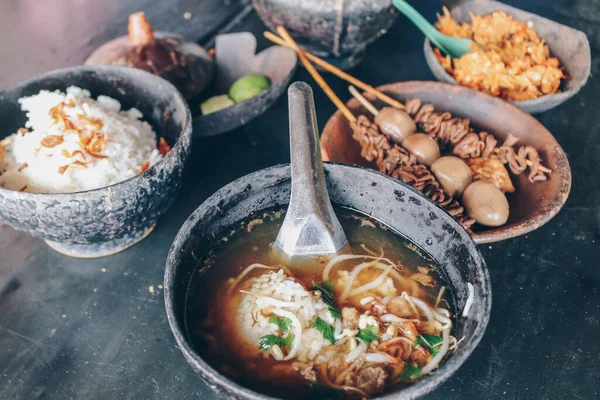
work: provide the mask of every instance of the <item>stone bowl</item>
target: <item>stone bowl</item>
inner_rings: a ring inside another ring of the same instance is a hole
[[[567,156],[559,144],[549,131],[533,117],[520,109],[496,97],[461,86],[437,82],[414,81],[388,84],[377,89],[402,102],[412,98],[419,98],[424,103],[433,104],[436,111],[448,111],[454,116],[469,119],[477,131],[482,130],[493,134],[502,143],[510,133],[519,138],[519,145],[530,145],[537,149],[544,164],[553,171],[546,182],[529,183],[525,174],[511,177],[516,190],[507,196],[510,208],[510,215],[506,225],[494,228],[489,228],[474,226],[473,238],[478,244],[500,241],[528,233],[540,227],[557,214],[567,200],[571,186],[571,172]],[[328,121],[321,135],[321,146],[323,159],[338,162],[378,168],[373,164],[362,158],[360,144],[352,138],[352,131],[346,118],[338,111]],[[370,114],[353,98],[346,104],[354,115]],[[384,104],[374,100],[367,93],[366,97],[373,101],[377,108],[382,108]]]
[[[570,78],[563,81],[560,91],[554,94],[545,95],[533,100],[510,102],[529,113],[540,113],[551,109],[559,105],[575,95],[586,83],[590,75],[591,67],[591,54],[590,47],[586,34],[580,31],[528,12],[494,1],[470,1],[461,4],[451,9],[451,13],[454,19],[461,22],[470,20],[469,13],[484,15],[497,11],[503,11],[512,16],[517,20],[525,22],[531,21],[534,28],[541,38],[545,40],[550,50],[551,55],[557,57],[561,65],[565,67],[565,72]],[[425,38],[424,51],[427,63],[432,72],[438,80],[448,83],[457,84],[453,77],[440,65],[433,52],[432,44]]]
[[[271,83],[269,88],[256,96],[216,112],[206,115],[198,115],[193,117],[193,131],[195,137],[202,137],[213,136],[228,132],[248,123],[268,110],[284,92],[287,88],[295,72],[297,63],[297,57],[295,52],[288,48],[280,46],[272,46],[255,55],[257,41],[255,36],[249,32],[243,32],[217,35],[215,43],[215,77],[206,92],[201,96],[202,100],[208,97],[207,93],[214,95],[226,94],[233,83],[239,78],[248,74],[259,73],[268,77]],[[189,102],[194,114],[200,114],[199,101]]]
[[[168,209],[180,186],[184,164],[190,152],[191,134],[191,118],[188,106],[178,91],[168,82],[149,73],[132,68],[109,66],[83,66],[56,70],[23,82],[5,92],[0,93],[0,139],[9,136],[26,123],[26,117],[18,102],[19,98],[36,94],[41,90],[65,90],[68,86],[75,85],[89,90],[94,98],[100,95],[107,95],[120,101],[124,110],[135,106],[143,113],[144,119],[152,125],[158,137],[163,136],[173,148],[163,159],[141,174],[116,184],[93,190],[72,193],[52,194],[20,192],[0,187],[0,219],[15,229],[45,240],[53,249],[70,256],[87,258],[104,256],[118,252],[141,240],[151,232],[160,217]]]
[[[421,193],[398,181],[373,170],[354,166],[326,163],[325,172],[329,194],[333,205],[354,209],[375,219],[409,239],[439,264],[455,302],[456,328],[455,337],[465,337],[458,350],[434,373],[405,388],[396,388],[376,398],[383,399],[413,399],[429,393],[453,375],[475,349],[483,335],[489,319],[492,300],[489,275],[484,261],[474,241],[458,222]],[[273,398],[249,389],[222,375],[203,359],[192,345],[187,331],[185,317],[187,296],[193,274],[204,276],[207,269],[198,269],[204,265],[198,257],[208,251],[219,237],[240,221],[256,213],[276,207],[283,207],[289,203],[291,182],[289,165],[279,165],[249,174],[221,188],[194,211],[182,226],[171,247],[167,258],[164,282],[165,305],[169,324],[186,361],[220,398],[265,400]],[[463,312],[472,288],[473,303],[469,311]]]
[[[348,69],[360,63],[366,54],[366,46],[385,33],[397,17],[398,13],[389,0],[351,0],[333,1],[311,0],[253,0],[253,5],[263,22],[274,32],[279,25],[284,26],[302,49],[314,54],[343,69]]]

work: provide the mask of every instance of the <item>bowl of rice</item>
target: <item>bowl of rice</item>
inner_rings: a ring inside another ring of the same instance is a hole
[[[0,219],[13,228],[43,239],[55,250],[74,257],[98,257],[116,253],[140,241],[151,232],[160,216],[167,210],[181,185],[184,164],[190,152],[191,132],[191,118],[188,106],[175,87],[166,81],[141,70],[110,66],[86,66],[56,70],[24,82],[0,95]]]

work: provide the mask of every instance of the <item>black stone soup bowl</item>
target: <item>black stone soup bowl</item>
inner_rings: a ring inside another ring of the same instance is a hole
[[[0,187],[0,219],[15,229],[43,239],[55,250],[74,257],[97,257],[116,253],[138,242],[150,233],[161,215],[168,209],[181,184],[183,166],[190,152],[191,132],[191,117],[187,104],[176,89],[168,82],[149,73],[132,68],[109,66],[87,66],[56,70],[24,82],[0,95],[0,139],[9,136],[26,123],[26,117],[18,102],[19,98],[36,94],[42,90],[66,90],[71,84],[89,90],[95,99],[99,95],[107,95],[120,101],[123,109],[135,107],[143,113],[143,119],[151,124],[158,137],[164,137],[172,148],[163,159],[141,174],[116,184],[93,190],[72,193],[52,194],[20,192]]]
[[[325,170],[329,194],[334,205],[350,208],[371,216],[413,242],[438,263],[455,300],[456,329],[454,336],[464,338],[458,350],[434,373],[408,387],[393,390],[380,397],[388,399],[398,398],[413,399],[429,393],[455,373],[477,346],[483,335],[489,319],[491,306],[491,292],[489,275],[481,255],[470,235],[448,214],[418,191],[379,172],[355,166],[326,163]],[[190,342],[185,326],[186,297],[193,274],[204,274],[206,270],[199,270],[203,260],[197,258],[212,246],[214,237],[229,230],[231,226],[256,212],[288,204],[290,196],[290,165],[280,165],[255,172],[233,182],[219,190],[191,214],[178,233],[168,255],[164,280],[166,309],[169,322],[179,347],[190,365],[221,398],[244,399],[270,399],[264,395],[250,390],[223,376],[200,357]]]

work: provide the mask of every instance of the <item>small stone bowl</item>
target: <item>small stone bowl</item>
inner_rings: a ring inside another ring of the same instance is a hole
[[[545,40],[550,50],[551,56],[557,57],[561,65],[565,67],[565,74],[571,77],[563,81],[559,92],[543,96],[533,100],[521,101],[512,101],[513,104],[530,113],[540,113],[556,107],[575,95],[587,82],[591,69],[591,56],[590,47],[586,34],[580,31],[528,12],[494,1],[469,1],[452,8],[451,13],[453,18],[460,22],[470,20],[469,13],[480,15],[490,14],[496,11],[503,11],[512,16],[517,20],[525,22],[531,21],[535,30],[541,38]],[[432,72],[438,80],[448,83],[457,84],[453,77],[444,70],[433,53],[433,49],[428,39],[425,39],[424,50],[427,63]]]
[[[0,139],[9,136],[26,123],[26,117],[18,102],[19,98],[36,94],[41,90],[66,90],[67,86],[75,85],[89,90],[94,98],[100,95],[107,95],[120,101],[123,109],[137,108],[144,114],[144,119],[152,125],[158,137],[164,137],[173,148],[163,159],[141,174],[116,184],[93,190],[72,193],[52,194],[20,192],[0,187],[0,219],[15,229],[45,240],[50,247],[69,256],[85,258],[100,257],[116,253],[140,241],[151,232],[160,216],[167,210],[180,187],[184,164],[190,152],[191,134],[191,116],[188,106],[177,90],[168,82],[149,73],[132,68],[109,66],[86,66],[61,69],[43,74],[0,94]]]
[[[510,132],[520,140],[517,145],[530,145],[537,149],[544,165],[553,171],[546,182],[529,183],[526,173],[516,176],[510,175],[516,190],[507,196],[510,208],[510,214],[507,223],[502,226],[493,228],[474,227],[473,239],[479,244],[500,241],[528,233],[542,226],[558,213],[566,201],[571,187],[571,171],[566,154],[551,133],[532,116],[503,100],[462,86],[436,82],[413,81],[388,84],[377,89],[402,102],[412,98],[419,98],[424,103],[433,104],[437,112],[448,111],[455,117],[468,118],[477,129],[491,133],[502,143]],[[377,169],[376,165],[362,158],[360,145],[352,136],[352,131],[346,118],[338,111],[328,121],[321,135],[321,147],[324,160],[365,166]],[[346,103],[351,112],[357,116],[361,114],[369,115],[355,98]],[[379,109],[386,105],[373,99],[371,95],[365,94]]]
[[[464,338],[459,347],[437,371],[409,386],[393,388],[376,398],[385,400],[419,398],[432,391],[453,375],[475,349],[483,336],[490,316],[492,295],[489,274],[480,252],[468,233],[454,219],[421,193],[403,183],[370,169],[354,166],[326,163],[325,172],[329,196],[334,205],[356,210],[375,219],[410,240],[438,263],[454,301],[456,326],[454,336]],[[198,258],[212,247],[215,239],[230,231],[232,226],[256,213],[277,207],[284,207],[289,203],[291,182],[289,165],[280,165],[258,171],[242,177],[220,189],[195,210],[182,226],[171,247],[167,258],[164,281],[165,306],[169,323],[179,347],[188,363],[220,398],[229,399],[275,400],[274,398],[251,390],[224,376],[199,355],[189,339],[185,318],[187,296],[193,274],[199,274],[203,277],[207,269],[199,269],[203,265]],[[472,306],[468,307],[468,299],[472,296]],[[218,263],[208,268],[218,268]]]
[[[262,21],[274,32],[279,25],[286,27],[301,48],[324,59],[342,69],[349,69],[360,63],[366,57],[366,47],[386,32],[388,28],[392,25],[399,13],[392,5],[390,0],[350,0],[334,1],[312,0],[253,0],[253,5]]]
[[[249,32],[217,35],[215,45],[215,64],[216,72],[212,83],[201,98],[207,98],[206,92],[212,95],[227,94],[232,84],[239,78],[247,74],[258,73],[266,76],[270,79],[271,87],[256,96],[216,112],[206,115],[198,115],[193,118],[193,131],[195,137],[213,136],[230,131],[248,123],[271,107],[287,88],[295,71],[297,63],[297,57],[295,52],[288,48],[280,46],[272,46],[255,55],[257,43],[255,36]],[[192,102],[190,106],[194,114],[199,113],[199,102]]]

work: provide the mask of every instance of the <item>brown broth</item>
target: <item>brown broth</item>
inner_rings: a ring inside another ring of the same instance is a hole
[[[203,256],[199,268],[209,267],[203,275],[195,271],[191,279],[187,295],[185,322],[188,337],[196,352],[217,370],[242,385],[265,394],[289,399],[310,398],[325,398],[306,393],[306,383],[303,377],[291,367],[292,361],[276,361],[271,357],[266,358],[255,348],[246,343],[236,328],[235,317],[241,294],[237,290],[228,296],[226,283],[229,278],[236,278],[245,268],[254,263],[276,265],[281,263],[271,250],[284,216],[283,210],[262,212],[238,224],[224,236],[216,240],[216,244]],[[339,218],[351,246],[353,254],[368,254],[363,246],[378,254],[383,252],[385,257],[406,268],[401,273],[402,277],[418,272],[418,267],[428,268],[437,285],[432,288],[419,285],[418,297],[430,305],[435,303],[439,290],[445,280],[431,258],[409,241],[371,218],[343,208],[336,208],[336,213]],[[321,282],[323,276],[295,276],[305,287],[310,288],[312,282]],[[367,283],[379,274],[365,270],[359,274],[360,284]],[[335,272],[341,269],[351,269],[356,263],[346,262],[335,268]],[[394,280],[395,286],[410,293],[411,287]],[[446,294],[443,298],[447,303],[449,309],[453,314],[452,299]],[[359,299],[349,298],[342,306],[355,304]],[[343,288],[336,287],[336,297]],[[321,261],[324,268],[327,261]]]

